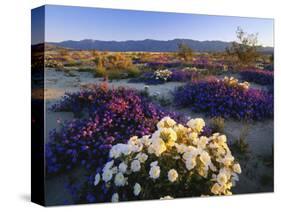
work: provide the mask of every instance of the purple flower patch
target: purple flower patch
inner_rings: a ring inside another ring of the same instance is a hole
[[[173,94],[176,105],[182,107],[191,107],[192,110],[196,112],[204,112],[208,115],[212,117],[221,116],[225,118],[232,118],[240,120],[242,119],[259,120],[273,117],[273,95],[265,91],[250,88],[245,90],[238,87],[234,87],[227,85],[222,81],[214,79],[209,80],[194,82],[186,85],[182,87],[177,88]]]
[[[247,81],[252,82],[263,85],[273,85],[274,79],[274,73],[270,71],[256,69],[256,70],[251,69],[253,70],[246,70],[240,71],[240,76],[241,74],[242,79]]]

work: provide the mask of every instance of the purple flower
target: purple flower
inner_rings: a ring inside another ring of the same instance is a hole
[[[270,71],[256,69],[252,69],[250,70],[244,70],[240,71],[240,76],[241,74],[242,79],[250,82],[254,82],[258,84],[265,85],[273,85],[274,79],[274,73]]]
[[[176,105],[182,107],[191,107],[192,110],[196,112],[204,112],[208,115],[212,117],[219,116],[226,118],[232,118],[240,120],[242,119],[259,120],[273,117],[273,95],[265,91],[260,90],[256,89],[251,89],[244,90],[238,87],[229,86],[222,82],[215,79],[211,79],[202,81],[190,83],[182,87],[177,88],[173,94]]]

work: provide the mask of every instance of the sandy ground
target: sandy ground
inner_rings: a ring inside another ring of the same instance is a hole
[[[273,170],[272,166],[268,165],[266,159],[272,157],[273,139],[273,120],[267,120],[262,122],[256,122],[247,124],[249,129],[246,138],[247,143],[249,144],[248,153],[242,155],[233,153],[240,161],[243,172],[237,185],[233,190],[236,193],[244,193],[267,192],[273,191],[273,181],[272,183]],[[65,92],[69,92],[78,91],[83,86],[93,83],[102,83],[102,80],[98,78],[93,78],[92,73],[72,71],[68,74],[48,69],[45,73],[45,88],[46,106],[47,108],[57,101],[63,96]],[[71,199],[68,191],[64,188],[64,184],[67,178],[67,174],[47,179],[46,184],[46,202],[52,204],[63,204],[64,199]],[[46,111],[46,128],[47,132],[55,128],[59,128],[61,122],[73,119],[73,114],[68,112],[54,112]],[[174,82],[171,82],[160,85],[150,85],[148,89],[149,94],[155,96],[168,98],[169,100],[172,91],[178,86],[182,85],[185,83]],[[227,135],[229,144],[233,144],[240,134],[242,129],[245,125],[238,121],[232,120],[227,120],[225,123],[225,134]],[[144,89],[145,85],[142,83],[128,83],[128,80],[110,81],[110,86],[114,87],[123,86],[137,89],[139,90]],[[183,109],[171,108],[183,113],[192,118],[201,117],[205,119],[208,124],[211,120],[202,113],[195,113],[188,109]],[[265,89],[263,86],[252,84],[250,85],[257,88]],[[84,173],[80,169],[77,173]]]

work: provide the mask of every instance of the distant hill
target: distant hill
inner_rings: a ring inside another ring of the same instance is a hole
[[[134,41],[133,40],[123,41],[102,41],[98,40],[84,39],[86,40],[76,41],[71,40],[59,42],[53,42],[47,43],[57,46],[61,47],[74,49],[79,50],[92,50],[92,49],[104,51],[136,51],[159,52],[172,52],[177,51],[179,43],[184,43],[186,44],[195,51],[202,52],[220,52],[225,50],[225,48],[230,46],[232,42],[214,41],[200,41],[188,39],[176,39],[164,41],[158,40],[152,40],[150,39]],[[262,52],[273,52],[273,47],[261,47],[258,49]]]

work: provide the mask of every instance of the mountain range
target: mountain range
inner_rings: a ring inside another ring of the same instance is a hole
[[[231,45],[231,42],[219,41],[201,41],[189,39],[176,39],[164,41],[160,40],[154,40],[150,39],[140,40],[116,41],[106,41],[87,39],[82,40],[78,41],[71,40],[59,42],[49,42],[46,44],[51,44],[60,47],[69,48],[77,50],[94,50],[92,49],[103,51],[136,51],[159,52],[172,52],[177,51],[179,43],[183,43],[188,45],[192,50],[200,52],[221,52]],[[264,47],[260,46],[259,49],[260,52],[273,53],[273,47]]]

